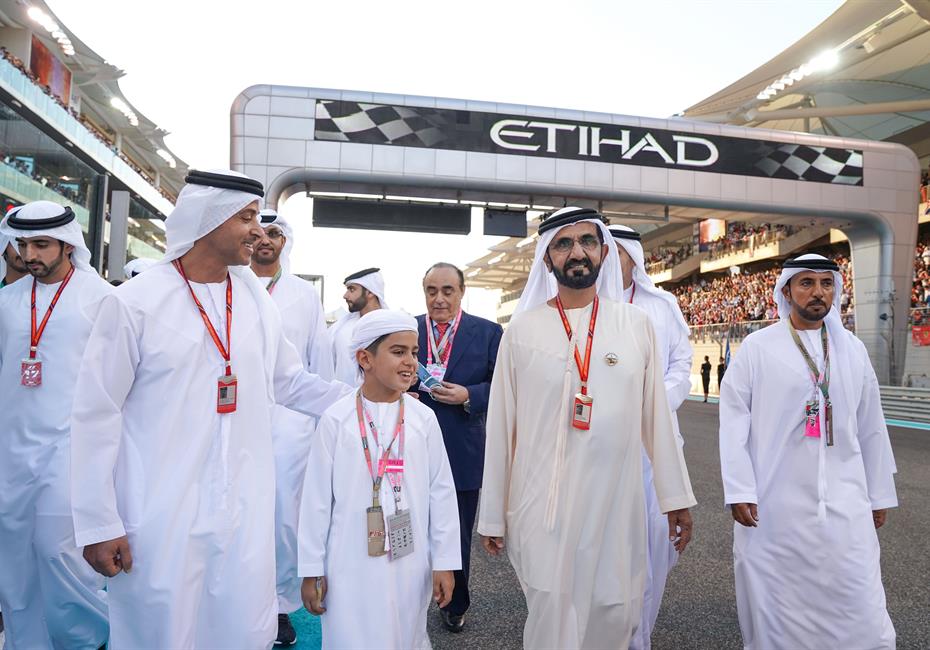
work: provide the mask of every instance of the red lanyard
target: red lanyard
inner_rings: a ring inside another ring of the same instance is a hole
[[[581,394],[587,395],[587,382],[589,371],[593,339],[599,306],[599,300],[596,295],[593,302],[592,312],[589,323],[586,349],[583,363],[576,343],[574,351],[575,362],[578,369],[581,380]],[[556,302],[563,326],[570,341],[572,338],[572,331],[560,299],[557,295]]]
[[[29,357],[31,359],[36,359],[37,347],[50,317],[61,295],[74,273],[74,266],[72,265],[55,294],[38,328],[36,324],[37,319],[36,298],[36,291],[37,281],[34,277],[31,294],[31,335]]]
[[[636,286],[633,282],[631,295],[629,300],[629,304],[632,304],[634,299],[636,290]]]
[[[232,302],[232,286],[230,274],[227,271],[226,304],[226,339],[229,350],[224,346],[199,299],[198,299],[184,270],[180,260],[174,260],[173,264],[187,284],[194,302],[198,309],[208,332],[212,338],[216,346],[226,363],[226,375],[231,375],[231,362],[230,364],[231,342]]]
[[[359,427],[363,450],[368,468],[373,484],[373,489],[376,495],[380,490],[380,486],[385,472],[389,464],[389,455],[395,441],[398,441],[398,460],[393,465],[401,467],[404,450],[404,402],[402,396],[400,400],[398,418],[393,438],[385,448],[378,462],[377,474],[373,466],[366,431],[366,420],[376,444],[380,444],[377,429],[371,416],[363,405],[360,389],[357,393],[356,405]],[[395,500],[399,499],[399,490],[395,485]]]
[[[429,353],[427,361],[431,360],[435,363],[445,366],[451,355],[453,341],[461,320],[461,310],[451,325],[450,325],[445,334],[437,344],[433,330],[434,321],[428,318],[428,328],[427,337]]]

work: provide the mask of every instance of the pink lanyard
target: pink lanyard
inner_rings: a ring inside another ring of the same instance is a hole
[[[373,465],[365,427],[367,423],[376,444],[380,445],[377,428],[369,412],[363,405],[360,389],[357,393],[356,403],[359,427],[363,450],[370,475],[372,479],[373,494],[377,498],[380,493],[380,489],[383,478],[386,471],[393,488],[395,503],[399,506],[401,487],[401,479],[400,475],[403,471],[403,458],[405,442],[404,423],[404,402],[402,396],[400,400],[398,418],[393,438],[385,448],[379,460],[376,473]],[[396,440],[398,444],[398,455],[395,459],[390,459],[390,452]]]

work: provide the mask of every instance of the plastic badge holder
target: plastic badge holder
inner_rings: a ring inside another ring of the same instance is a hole
[[[418,363],[417,375],[420,380],[430,391],[434,388],[442,384],[434,377],[433,377],[422,363]]]

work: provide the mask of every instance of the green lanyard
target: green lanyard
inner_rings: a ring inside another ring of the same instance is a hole
[[[282,275],[282,268],[279,268],[269,283],[266,288],[269,294],[272,294],[276,285],[280,279]]]
[[[788,324],[793,340],[807,364],[813,383],[821,392],[824,397],[827,446],[833,446],[832,406],[829,396],[830,366],[826,324],[821,325],[821,339],[824,357],[824,366],[823,371],[818,371],[817,366],[802,343],[798,334],[789,317]]]

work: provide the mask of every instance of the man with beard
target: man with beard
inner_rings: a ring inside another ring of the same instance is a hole
[[[0,415],[0,602],[6,621],[7,648],[96,650],[108,639],[107,608],[102,579],[85,564],[76,545],[70,516],[69,483],[72,405],[82,354],[103,299],[112,289],[89,265],[91,256],[72,210],[49,201],[37,201],[11,210],[0,226],[3,236],[16,242],[31,276],[0,290],[0,393],[4,396]]]
[[[355,386],[361,379],[351,344],[354,328],[360,317],[375,310],[388,308],[384,295],[384,280],[379,268],[368,268],[352,274],[345,278],[344,282],[346,289],[343,298],[346,302],[349,312],[335,323],[330,329],[333,351],[335,378],[344,383]]]
[[[289,272],[289,255],[293,242],[292,232],[286,220],[273,209],[264,209],[258,214],[263,234],[256,243],[251,262],[252,269],[262,282],[281,313],[284,335],[297,349],[302,365],[310,371],[328,380],[333,376],[332,352],[319,295],[312,284]],[[276,404],[272,416],[272,436],[275,460],[275,496],[276,578],[278,601],[278,633],[275,644],[283,646],[292,645],[298,640],[288,615],[301,607],[300,589],[301,581],[297,574],[297,523],[301,492],[315,419]]]
[[[29,274],[27,267],[20,256],[13,240],[3,235],[0,235],[0,248],[2,248],[2,259],[0,259],[0,288],[7,286],[19,279]]]
[[[486,453],[478,526],[484,548],[494,556],[502,552],[506,535],[508,554],[523,587],[528,608],[523,645],[528,648],[627,648],[641,615],[646,567],[646,526],[641,453],[643,447],[651,460],[660,510],[668,515],[668,535],[680,552],[690,541],[692,524],[688,508],[695,504],[682,452],[675,435],[665,391],[662,361],[647,314],[623,302],[623,285],[617,248],[598,212],[589,209],[563,208],[541,222],[534,263],[515,315],[501,342],[488,408]]]
[[[167,251],[159,264],[126,283],[104,299],[85,348],[75,394],[72,422],[72,507],[76,542],[93,568],[107,577],[112,650],[269,648],[277,634],[274,533],[275,471],[271,426],[273,402],[315,417],[351,389],[308,373],[293,345],[284,338],[280,314],[264,284],[247,267],[262,232],[257,219],[263,188],[259,182],[233,171],[191,171],[166,222]]]
[[[684,442],[679,430],[677,411],[690,392],[691,382],[692,349],[689,340],[690,332],[674,296],[655,285],[647,274],[640,234],[627,226],[613,225],[609,229],[617,244],[624,281],[624,301],[642,309],[648,314],[655,333],[673,427],[680,444]],[[643,472],[648,536],[647,549],[648,566],[642,618],[630,647],[633,650],[646,650],[651,647],[651,636],[660,608],[668,574],[678,561],[678,553],[667,537],[667,517],[660,512],[657,496],[652,484],[652,469],[647,456],[643,451]]]
[[[721,394],[719,441],[725,501],[735,519],[733,549],[738,613],[744,648],[751,650],[802,648],[894,648],[896,635],[887,611],[881,576],[877,530],[885,522],[886,510],[897,505],[894,475],[896,468],[882,410],[878,383],[863,343],[842,326],[839,310],[843,279],[836,263],[820,255],[807,254],[786,262],[773,292],[781,322],[748,335],[727,369]]]

